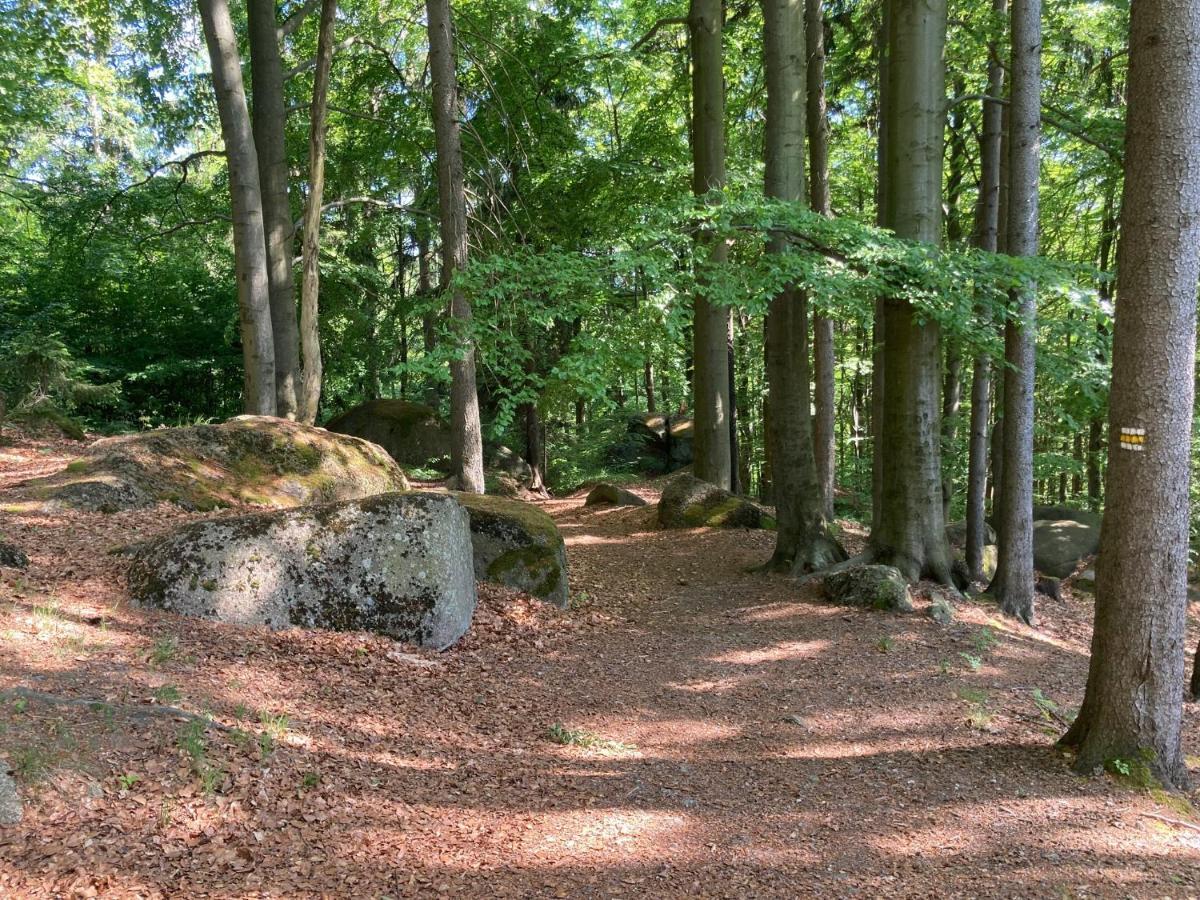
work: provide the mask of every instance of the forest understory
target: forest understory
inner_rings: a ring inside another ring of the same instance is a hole
[[[0,531],[30,554],[28,570],[0,569],[0,752],[14,770],[26,807],[22,824],[0,830],[0,895],[40,897],[478,896],[482,897],[793,896],[1193,896],[1200,892],[1200,823],[1187,796],[1165,794],[1120,774],[1078,777],[1054,743],[1081,699],[1087,670],[1093,601],[1084,594],[1041,603],[1036,630],[999,616],[991,604],[963,601],[949,626],[932,621],[918,587],[916,612],[903,615],[831,606],[790,578],[750,573],[772,553],[773,533],[736,530],[658,531],[652,507],[584,509],[582,493],[544,503],[566,537],[574,603],[564,612],[510,592],[487,587],[467,638],[443,654],[419,651],[365,634],[254,631],[131,608],[117,549],[200,515],[169,506],[112,514],[34,512],[11,499],[14,484],[63,467],[78,445],[21,439],[0,449]],[[1200,705],[1185,707],[1184,747],[1194,780],[1200,781]],[[842,522],[848,549],[861,548],[864,533]],[[1188,646],[1197,639],[1199,610],[1192,604]],[[633,489],[653,501],[660,485],[642,482]]]

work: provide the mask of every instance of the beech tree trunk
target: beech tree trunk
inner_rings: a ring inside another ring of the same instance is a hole
[[[815,462],[810,405],[806,298],[803,292],[790,286],[771,301],[765,326],[765,350],[770,412],[766,419],[773,496],[778,523],[776,548],[767,568],[800,573],[813,571],[845,558],[842,548],[829,536]],[[765,192],[768,197],[797,202],[804,201],[805,77],[804,0],[763,0],[764,52],[767,93],[765,160]],[[787,253],[786,240],[773,236],[767,249],[773,253]]]
[[[885,390],[884,327],[884,298],[878,297],[875,301],[872,329],[872,357],[870,424],[872,440],[872,510],[871,529],[874,533],[880,525],[883,489],[883,427]],[[889,34],[892,15],[890,3],[886,0],[882,3],[880,25],[876,38],[876,48],[878,60],[878,106],[876,224],[888,228],[887,194],[889,129],[887,109],[889,101]]]
[[[694,299],[693,330],[694,384],[694,469],[696,477],[727,489],[732,487],[731,404],[728,346],[730,310],[709,302],[701,290]],[[693,101],[692,108],[693,190],[700,197],[725,185],[724,85],[722,39],[723,25],[723,0],[692,0],[688,20],[691,41]],[[700,253],[711,264],[718,265],[728,258],[725,244],[699,235]]]
[[[1200,0],[1138,0],[1131,9],[1124,194],[1122,199],[1108,448],[1109,458],[1105,509],[1097,567],[1096,613],[1088,681],[1082,708],[1062,742],[1077,749],[1076,769],[1087,773],[1121,760],[1153,775],[1169,788],[1185,789],[1189,780],[1180,742],[1186,629],[1190,450],[1193,413],[1197,279],[1200,275],[1200,65]]]
[[[233,238],[241,336],[244,360],[244,406],[247,414],[276,415],[275,367],[266,247],[256,148],[246,98],[236,37],[226,0],[197,0],[211,63],[212,76],[225,147],[230,186],[233,221]]]
[[[299,369],[300,363],[293,269],[293,243],[294,231],[288,191],[288,173],[285,140],[286,120],[283,71],[280,58],[275,0],[247,0],[252,82],[252,123],[257,154],[266,243],[274,353],[277,415],[295,419],[298,409]]]
[[[951,582],[950,559],[942,507],[940,431],[940,334],[936,323],[920,324],[910,303],[897,297],[883,299],[885,393],[881,434],[883,444],[881,496],[878,525],[871,534],[869,553],[874,560],[895,566],[910,579],[925,577],[943,583]],[[946,27],[946,0],[888,0],[888,76],[884,117],[888,125],[884,203],[888,225],[899,237],[939,244],[942,227],[941,187],[945,113],[944,51]]]
[[[304,423],[313,424],[318,414],[322,386],[323,370],[319,328],[319,253],[321,210],[324,193],[327,102],[331,68],[337,0],[323,0],[320,22],[313,93],[310,110],[309,161],[309,188],[303,219],[300,336],[303,365],[299,401],[299,417]]]
[[[450,0],[426,0],[429,41],[429,62],[432,79],[433,109],[437,154],[443,285],[451,286],[454,273],[467,263],[468,255],[467,219],[452,17]],[[476,379],[474,342],[471,334],[472,314],[470,303],[461,290],[451,287],[450,313],[458,346],[451,361],[451,464],[460,491],[482,494],[484,490],[482,435]]]
[[[992,371],[991,360],[987,354],[978,354],[973,363],[966,510],[965,560],[970,578],[975,582],[983,579],[983,552],[986,530],[986,499]],[[1003,117],[1000,102],[985,100],[982,107],[983,128],[980,140],[980,182],[972,244],[982,250],[995,253],[998,244],[1000,178]],[[989,41],[988,83],[987,97],[1000,98],[1004,89],[1004,69],[998,54],[998,41]],[[1007,10],[1007,0],[993,0],[993,11],[998,19],[1002,19]]]
[[[805,35],[807,59],[807,124],[809,155],[810,202],[813,209],[825,216],[832,216],[828,166],[829,125],[827,117],[825,85],[825,52],[823,0],[805,0]],[[813,437],[818,484],[822,499],[823,513],[827,520],[832,520],[836,461],[835,434],[835,377],[834,324],[832,319],[813,313],[814,412]]]
[[[1036,285],[1030,284],[1010,294],[1010,309],[1005,328],[1003,477],[998,517],[998,567],[988,591],[996,597],[1002,611],[1032,625],[1034,614],[1034,581],[1032,529],[1034,396],[1036,320]],[[1012,37],[1007,252],[1013,256],[1035,257],[1038,251],[1039,169],[1041,70],[1041,0],[1011,0]]]

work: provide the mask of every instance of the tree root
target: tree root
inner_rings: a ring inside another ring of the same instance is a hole
[[[207,716],[194,713],[176,707],[152,705],[115,704],[105,700],[66,697],[21,687],[0,692],[0,700],[22,699],[50,704],[88,708],[97,712],[110,712],[133,720],[166,719],[203,722],[206,726],[220,731],[229,732],[233,730]]]

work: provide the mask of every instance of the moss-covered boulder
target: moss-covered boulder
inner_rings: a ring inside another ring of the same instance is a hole
[[[658,523],[665,528],[717,527],[758,529],[775,527],[775,521],[764,509],[751,501],[687,474],[674,477],[664,489],[658,505]]]
[[[170,501],[190,509],[207,510],[240,504],[279,507],[352,499],[409,488],[403,472],[381,448],[366,441],[274,417],[240,416],[222,424],[163,429],[97,441],[83,458],[71,462],[63,472],[31,483],[26,487],[51,507],[111,512]]]
[[[842,605],[863,607],[882,610],[911,611],[913,607],[909,585],[900,571],[896,567],[879,565],[856,565],[829,574],[821,581],[827,599]]]
[[[479,580],[494,582],[522,591],[561,608],[569,606],[568,573],[564,540],[552,518],[534,505],[517,500],[457,492],[450,492],[469,513],[475,577]]]
[[[326,426],[330,431],[362,438],[383,447],[397,463],[407,468],[422,468],[450,472],[451,433],[449,426],[440,419],[435,410],[428,406],[403,400],[377,399],[353,408],[331,419]]]
[[[592,488],[586,497],[584,505],[589,507],[601,505],[622,506],[633,506],[637,507],[647,505],[647,501],[638,495],[630,491],[609,483],[601,483]]]
[[[644,413],[628,418],[625,438],[612,446],[608,454],[609,461],[613,463],[633,463],[642,471],[654,473],[671,472],[685,467],[693,462],[693,442],[694,430],[692,418],[684,415],[665,416],[657,413]]]
[[[0,539],[0,567],[23,569],[27,568],[29,564],[29,559],[26,553],[16,546]]]
[[[452,645],[468,629],[476,604],[470,526],[464,507],[442,493],[389,493],[352,501],[193,522],[135,549],[128,577],[134,601],[183,615],[275,629],[298,627],[348,631],[371,630],[401,640],[439,649]]]

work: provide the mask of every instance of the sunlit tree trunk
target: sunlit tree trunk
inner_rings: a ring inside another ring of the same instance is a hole
[[[693,320],[694,393],[694,470],[697,477],[727,489],[732,486],[731,403],[728,345],[730,310],[709,302],[701,292],[695,297]],[[722,39],[723,25],[723,0],[692,0],[688,20],[692,57],[692,112],[693,192],[699,197],[724,187],[725,181],[724,83]],[[727,259],[728,251],[724,243],[699,235],[700,251],[708,264],[718,265]]]
[[[807,61],[807,109],[806,122],[808,135],[810,202],[813,209],[825,216],[832,215],[828,165],[829,127],[826,108],[824,20],[822,0],[805,0],[805,34]],[[825,517],[832,521],[836,457],[834,419],[835,385],[834,324],[832,319],[813,313],[814,410],[813,427],[814,451],[818,482]]]
[[[276,414],[275,370],[267,259],[257,155],[242,76],[237,41],[226,0],[199,0],[198,4],[211,63],[213,82],[226,152],[233,218],[233,239],[244,365],[244,404],[246,413],[264,415]]]
[[[971,409],[966,500],[966,528],[965,559],[970,579],[983,580],[983,551],[987,527],[985,517],[992,373],[991,358],[982,352],[973,360]],[[997,251],[999,221],[1001,152],[1003,119],[1000,98],[1004,88],[1004,68],[999,59],[998,40],[989,41],[987,97],[982,103],[983,128],[979,143],[980,178],[972,245],[989,252]],[[1007,10],[1007,0],[993,0],[993,12],[1001,21]]]
[[[806,573],[844,559],[841,547],[828,536],[814,457],[809,388],[807,299],[802,291],[790,286],[771,301],[765,326],[766,362],[770,409],[766,429],[771,465],[772,493],[778,520],[777,543],[769,568]],[[765,192],[768,197],[797,202],[804,202],[805,80],[804,0],[763,0],[764,54],[767,91],[765,158]],[[771,253],[787,253],[786,239],[774,235],[768,248]]]
[[[319,329],[319,250],[321,209],[324,191],[327,103],[330,78],[337,0],[324,0],[321,13],[313,93],[310,109],[309,161],[309,188],[303,219],[300,337],[303,365],[299,404],[301,421],[312,424],[317,417],[322,386],[323,366]]]
[[[1185,789],[1189,780],[1180,742],[1184,679],[1189,521],[1189,474],[1193,415],[1197,278],[1200,274],[1200,63],[1200,0],[1138,0],[1131,8],[1124,193],[1122,198],[1108,447],[1109,455],[1105,511],[1097,567],[1096,613],[1087,686],[1082,708],[1062,742],[1077,749],[1076,769],[1086,772],[1121,761],[1149,772],[1170,788]]]
[[[293,419],[297,416],[300,361],[293,272],[294,232],[288,192],[288,172],[285,140],[286,122],[283,72],[280,58],[275,0],[247,0],[252,82],[252,122],[257,154],[267,252],[271,315],[273,333],[277,415]]]
[[[1034,581],[1032,536],[1034,400],[1036,317],[1036,286],[1028,284],[1010,294],[1010,309],[1005,331],[1003,477],[998,517],[998,567],[989,589],[1004,612],[1032,624],[1034,612]],[[1034,257],[1038,253],[1039,167],[1041,70],[1041,0],[1012,0],[1012,77],[1010,111],[1007,252],[1013,256]]]
[[[882,491],[878,525],[872,532],[869,548],[874,560],[895,566],[910,579],[925,577],[944,583],[950,582],[950,556],[945,534],[941,492],[940,410],[941,378],[940,334],[935,322],[921,323],[907,300],[889,297],[883,303],[885,393],[881,437],[886,451],[882,455]],[[889,0],[888,75],[884,117],[888,126],[884,204],[889,227],[901,238],[939,244],[942,227],[941,190],[945,111],[944,49],[946,26],[946,0]]]
[[[449,0],[426,0],[429,41],[429,61],[433,87],[433,106],[436,143],[442,252],[442,277],[444,285],[451,286],[454,272],[466,264],[468,256],[467,218],[451,6]],[[450,312],[457,345],[451,364],[451,456],[452,468],[460,490],[473,493],[484,493],[482,436],[475,369],[475,347],[471,333],[472,313],[470,303],[461,290],[452,287]]]

